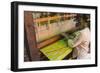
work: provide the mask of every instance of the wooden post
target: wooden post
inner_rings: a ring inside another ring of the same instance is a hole
[[[24,25],[25,29],[24,27],[26,33],[27,43],[29,48],[25,48],[28,49],[29,49],[30,55],[32,61],[39,61],[40,60],[39,49],[38,50],[36,42],[36,38],[35,33],[36,35],[35,31],[35,27],[33,25],[33,21],[32,12],[30,11],[25,11],[24,14],[24,23],[25,27]]]

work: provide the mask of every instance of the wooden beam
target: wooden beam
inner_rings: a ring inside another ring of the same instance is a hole
[[[37,47],[40,49],[48,45],[53,43],[61,38],[62,37],[58,35],[56,36],[55,36],[51,38],[46,40],[39,43],[38,43]]]
[[[33,22],[39,23],[37,22],[42,22],[50,20],[61,19],[59,18],[63,17],[67,18],[76,16],[76,14],[70,14],[70,15],[58,16],[51,16],[53,17],[50,16],[42,18],[34,19],[33,18]]]
[[[33,21],[32,12],[28,11],[25,11],[24,14],[24,22],[26,33],[27,40],[29,48],[26,49],[29,49],[30,55],[32,61],[36,61],[40,60],[39,49],[37,49],[36,38],[35,33],[35,29],[33,25]]]

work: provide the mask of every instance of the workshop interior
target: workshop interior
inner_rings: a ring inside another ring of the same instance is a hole
[[[87,32],[90,32],[91,31],[90,26],[90,14],[78,13],[60,12],[53,12],[29,11],[24,11],[24,60],[25,62],[38,61],[50,61],[67,60],[72,60],[83,59],[87,59],[88,54],[91,54],[90,50],[90,43],[92,42],[88,41],[80,42],[81,43],[77,44],[83,37],[81,36],[86,36],[84,38],[88,38],[90,34]],[[84,42],[88,42],[88,44],[84,44]],[[85,55],[85,58],[82,57]],[[85,49],[86,51],[86,52],[84,51]],[[88,52],[87,50],[88,47]],[[81,51],[79,50],[82,49]],[[89,56],[88,58],[90,58]]]

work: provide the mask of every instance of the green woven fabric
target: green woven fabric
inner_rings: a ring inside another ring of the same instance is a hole
[[[70,48],[68,47],[66,42],[65,39],[61,39],[63,40],[60,40],[52,44],[45,47],[40,50],[49,60],[61,60],[65,58],[65,56],[66,56],[72,52],[72,48]]]
[[[67,40],[67,43],[69,47],[73,48],[74,43],[77,41],[81,33],[79,32],[81,31],[77,31],[75,32],[70,35],[69,36]]]

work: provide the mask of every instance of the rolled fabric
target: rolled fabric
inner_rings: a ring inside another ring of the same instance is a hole
[[[77,41],[80,36],[80,31],[77,31],[73,33],[69,36],[68,42],[68,46],[72,48],[73,48],[74,43]]]

